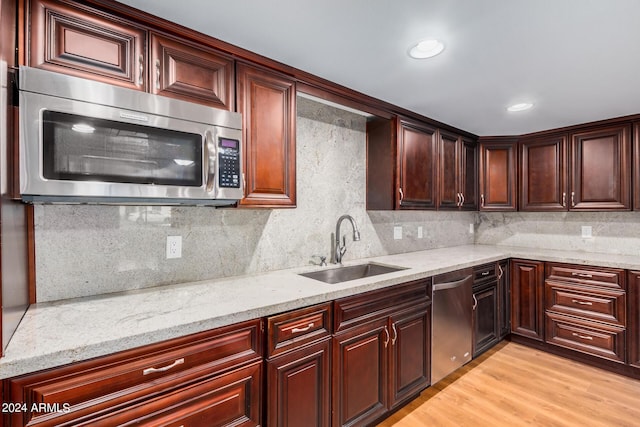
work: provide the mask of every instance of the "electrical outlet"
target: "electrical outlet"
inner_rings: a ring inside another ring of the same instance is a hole
[[[417,237],[418,239],[422,239],[424,237],[423,232],[423,228],[422,226],[418,226],[417,231]]]
[[[394,239],[397,240],[401,240],[403,232],[402,231],[402,226],[394,226]]]
[[[581,232],[582,238],[584,238],[589,239],[593,237],[592,232],[592,226],[582,226],[581,228]]]
[[[181,258],[182,246],[182,237],[178,235],[179,236],[167,236],[166,247],[166,259],[172,259]]]

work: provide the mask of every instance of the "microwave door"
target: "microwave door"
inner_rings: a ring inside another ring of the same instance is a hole
[[[95,118],[78,115],[44,110],[42,114],[43,138],[43,175],[45,179],[67,181],[90,181],[137,184],[194,187],[202,187],[202,137],[198,134]]]

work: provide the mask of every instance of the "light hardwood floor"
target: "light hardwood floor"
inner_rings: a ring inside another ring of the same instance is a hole
[[[608,372],[510,342],[503,342],[424,392],[419,397],[379,425],[379,427],[464,426],[532,426],[551,427],[556,426],[605,427],[640,426],[640,381]]]

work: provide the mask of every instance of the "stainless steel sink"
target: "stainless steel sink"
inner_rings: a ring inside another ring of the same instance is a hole
[[[332,284],[368,277],[394,272],[406,269],[407,268],[371,263],[363,264],[316,271],[308,273],[302,273],[299,275]]]

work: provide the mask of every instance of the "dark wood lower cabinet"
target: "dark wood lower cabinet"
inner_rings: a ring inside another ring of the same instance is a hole
[[[263,353],[263,337],[260,318],[99,358],[4,380],[3,401],[24,404],[29,410],[3,414],[3,427],[36,426],[40,427],[137,425],[150,426],[166,425],[213,426],[256,426],[262,424]]]
[[[499,319],[500,339],[504,338],[511,332],[511,287],[509,263],[508,259],[498,262],[499,273],[498,278],[499,306]]]
[[[628,364],[634,367],[640,368],[640,271],[628,271],[628,299],[629,311],[627,342],[628,354]]]
[[[321,341],[290,352],[267,361],[267,425],[273,427],[291,427],[295,426],[322,427],[327,427],[331,425],[330,377],[331,371],[331,338],[327,338]]]
[[[333,381],[333,426],[366,425],[380,417],[387,411],[388,352],[387,347],[390,340],[390,336],[387,326],[387,318],[385,317],[373,322],[343,332],[334,336]]]
[[[430,382],[430,352],[425,350],[431,348],[431,321],[431,312],[430,307],[407,311],[390,316],[392,337],[390,346],[391,350],[390,358],[390,406],[394,408],[425,388]]]
[[[474,338],[473,353],[473,357],[477,356],[498,343],[500,339],[499,318],[499,301],[498,282],[495,280],[486,284],[478,286],[474,286],[473,292],[474,302],[474,314],[473,321],[474,329],[473,334]]]
[[[412,282],[385,290],[380,290],[334,301],[335,329],[340,331],[333,336],[332,396],[333,408],[333,426],[361,426],[370,425],[393,409],[403,404],[430,384],[430,362],[431,306],[430,293],[431,279]]]
[[[511,333],[540,341],[544,341],[544,262],[525,260],[511,260]]]

